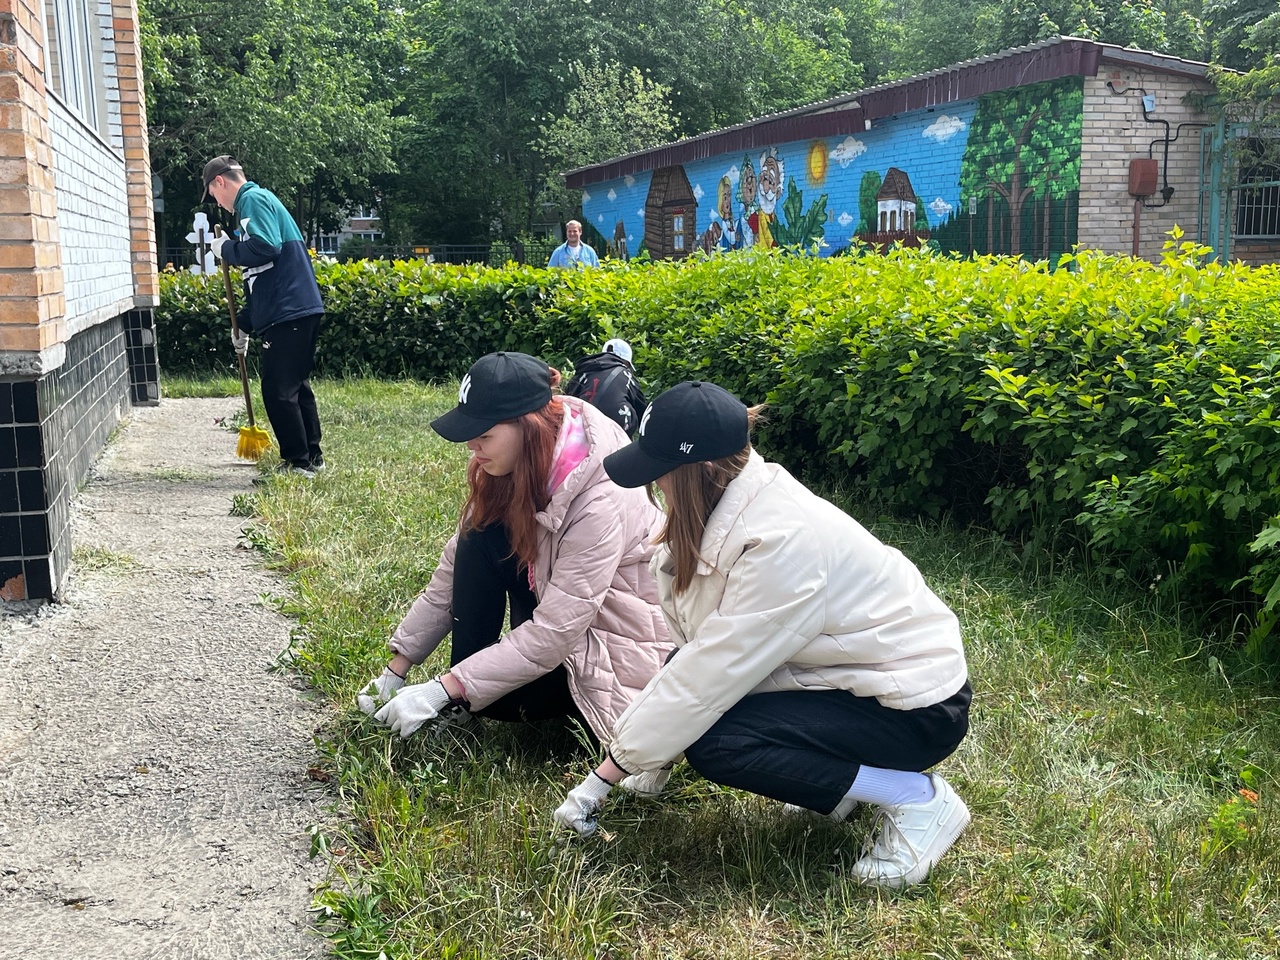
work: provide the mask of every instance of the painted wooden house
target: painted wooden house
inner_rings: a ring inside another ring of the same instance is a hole
[[[693,252],[696,229],[698,202],[682,166],[676,165],[658,169],[652,172],[644,202],[644,243],[653,258],[681,259]],[[626,222],[619,217],[620,224]]]
[[[51,599],[61,590],[71,558],[70,499],[130,404],[155,404],[160,398],[152,320],[158,292],[147,124],[141,77],[137,8],[133,0],[0,0],[0,299],[0,602]]]
[[[964,253],[999,253],[1053,260],[1077,246],[1156,259],[1174,226],[1227,256],[1254,262],[1280,261],[1280,188],[1269,193],[1241,189],[1232,173],[1213,161],[1212,142],[1223,135],[1193,95],[1213,92],[1207,64],[1071,37],[1057,37],[567,172],[566,183],[584,191],[584,220],[599,226],[623,223],[633,256],[642,242],[654,258],[687,255],[671,238],[673,211],[681,209],[686,237],[749,236],[751,245],[800,245],[830,256],[858,242],[926,242],[939,249]],[[721,202],[727,177],[733,190],[728,208]]]

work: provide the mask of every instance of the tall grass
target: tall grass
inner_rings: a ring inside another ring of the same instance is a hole
[[[856,503],[845,508],[913,559],[962,620],[975,693],[971,735],[940,769],[971,806],[974,823],[926,884],[895,895],[861,889],[847,877],[869,824],[866,815],[844,827],[793,821],[764,799],[711,785],[680,768],[662,800],[611,799],[599,838],[583,843],[553,833],[550,813],[591,762],[571,730],[484,724],[482,732],[400,742],[354,709],[354,695],[386,662],[385,640],[429,576],[461,503],[465,451],[434,436],[428,422],[452,405],[455,391],[408,383],[350,382],[318,384],[330,469],[314,482],[284,478],[250,496],[257,517],[249,537],[289,580],[283,608],[298,620],[291,661],[334,706],[319,739],[320,767],[333,784],[343,827],[316,832],[316,845],[332,862],[331,881],[316,897],[317,916],[338,957],[544,958],[1037,957],[1251,958],[1280,956],[1280,696],[1272,683],[1236,668],[1229,654],[1136,588],[1127,593],[1088,573],[1058,568],[1052,577],[1030,575],[1007,544],[984,533],[888,520]],[[428,680],[447,663],[439,651],[411,680]]]

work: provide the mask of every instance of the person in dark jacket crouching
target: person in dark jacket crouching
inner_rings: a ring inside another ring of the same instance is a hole
[[[324,309],[311,260],[298,226],[279,199],[270,191],[245,178],[242,166],[232,157],[224,155],[210,160],[203,169],[205,193],[234,215],[240,231],[239,240],[224,233],[210,243],[216,257],[241,268],[244,287],[244,306],[237,318],[242,336],[231,338],[237,353],[246,353],[249,333],[262,340],[261,380],[264,407],[278,443],[282,470],[310,477],[325,467],[321,447],[321,427],[315,398],[309,382]]]

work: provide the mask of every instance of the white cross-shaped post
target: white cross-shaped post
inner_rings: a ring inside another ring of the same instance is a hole
[[[192,230],[184,239],[197,245],[197,262],[189,267],[190,273],[207,275],[216,271],[216,263],[212,250],[208,248],[208,240],[213,235],[205,211],[195,213]]]

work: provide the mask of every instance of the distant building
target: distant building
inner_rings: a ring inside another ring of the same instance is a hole
[[[567,172],[566,185],[583,191],[583,220],[625,242],[632,257],[644,248],[654,258],[681,258],[692,250],[691,239],[732,235],[748,246],[800,246],[829,256],[857,243],[923,243],[949,252],[1015,254],[1052,260],[1076,246],[1155,259],[1174,225],[1227,257],[1253,262],[1280,262],[1280,170],[1233,167],[1220,144],[1268,132],[1224,131],[1195,106],[1214,88],[1204,63],[1070,37],[1059,37],[877,86]]]
[[[130,404],[156,404],[160,394],[152,321],[158,290],[146,108],[141,86],[137,12],[133,0],[0,0],[0,309],[0,602],[55,598],[62,586],[71,560],[70,499]]]
[[[361,206],[349,212],[346,220],[337,232],[321,234],[317,237],[316,252],[331,256],[335,255],[344,242],[353,237],[372,245],[379,245],[383,243],[383,235],[381,221],[377,208]]]

